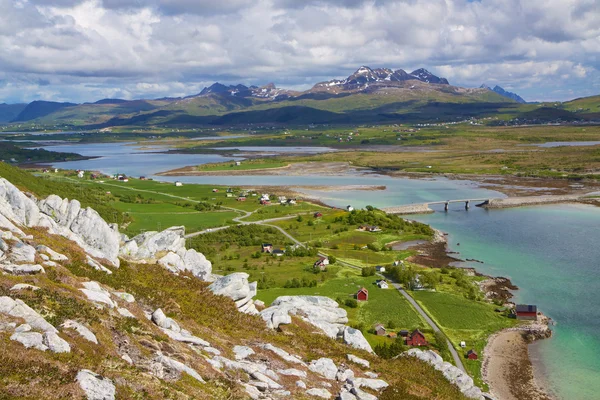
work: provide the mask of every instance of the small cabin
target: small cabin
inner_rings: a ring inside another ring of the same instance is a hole
[[[389,287],[388,283],[384,280],[381,280],[377,281],[377,286],[381,289],[389,289]]]
[[[387,336],[390,338],[395,339],[397,338],[397,333],[395,332],[389,332]]]
[[[315,212],[313,215],[314,218],[318,218],[322,217],[322,213],[320,212]]]
[[[356,297],[357,301],[368,301],[368,291],[367,289],[363,287],[357,292]]]
[[[264,199],[260,199],[260,204],[263,205],[269,205],[271,204],[270,200],[266,199],[262,198]]]
[[[244,202],[246,201],[246,197],[244,196],[239,196],[237,199],[237,201]]]
[[[348,212],[350,212],[354,211],[354,207],[353,207],[350,205],[348,205],[347,208],[346,208]]]
[[[314,268],[317,269],[324,270],[329,263],[329,259],[326,257],[320,257],[313,265]]]
[[[384,328],[383,324],[376,324],[374,328],[376,335],[381,336],[386,336],[387,332],[385,326]]]
[[[269,243],[263,243],[261,247],[261,251],[264,253],[271,253],[273,250],[273,245]]]
[[[375,268],[377,272],[382,273],[386,272],[386,270],[384,266],[376,266]]]
[[[471,360],[477,360],[478,358],[478,354],[472,349],[466,353],[466,357]]]
[[[418,329],[415,329],[406,339],[406,344],[410,346],[426,346],[429,344],[428,343],[423,333]]]
[[[176,181],[175,184],[176,187],[180,187],[183,186],[183,183],[179,181]]]
[[[409,336],[409,331],[407,330],[400,330],[399,334],[400,336],[405,338]]]
[[[515,309],[516,318],[520,320],[536,320],[537,318],[537,306],[535,305],[517,305]]]
[[[241,166],[242,163],[240,161],[236,161],[235,164],[237,166]]]

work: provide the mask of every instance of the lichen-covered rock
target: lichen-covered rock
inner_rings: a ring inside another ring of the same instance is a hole
[[[166,368],[172,370],[182,373],[184,372],[200,382],[205,383],[204,379],[198,374],[198,372],[186,365],[180,362],[162,354],[157,354],[156,361]]]
[[[314,372],[330,380],[335,380],[338,368],[335,364],[332,359],[328,358],[322,358],[312,361],[309,365],[309,369]]]
[[[86,296],[89,300],[101,305],[103,304],[108,306],[110,308],[115,308],[116,304],[112,300],[108,291],[104,289],[96,282],[83,282],[84,289],[80,289]]]
[[[372,353],[373,351],[370,345],[363,335],[361,331],[350,327],[346,327],[343,332],[343,342],[355,348],[361,349]]]
[[[98,271],[100,271],[104,272],[108,274],[112,274],[112,271],[105,267],[101,264],[92,258],[88,255],[86,255],[86,263],[91,267]]]
[[[351,392],[355,397],[358,400],[377,400],[377,397],[358,388],[353,388],[352,387]]]
[[[76,321],[70,320],[66,320],[61,326],[61,327],[74,330],[78,332],[78,334],[87,340],[96,344],[98,344],[98,340],[92,331],[82,324]]]
[[[302,360],[297,357],[290,354],[286,351],[271,344],[260,344],[262,345],[258,345],[263,349],[268,350],[276,354],[283,359],[288,362],[305,366],[307,365]]]
[[[14,291],[29,290],[35,291],[41,289],[38,287],[33,285],[21,283],[22,284],[16,284],[10,288],[10,291]]]
[[[68,261],[68,257],[62,254],[56,252],[48,247],[44,245],[40,245],[36,247],[36,249],[39,253],[48,255],[52,261],[57,261],[61,262],[64,261]]]
[[[43,335],[43,341],[46,346],[52,351],[56,353],[67,353],[71,351],[70,345],[64,339],[60,338],[56,332],[45,332]]]
[[[44,338],[42,334],[37,332],[22,331],[20,332],[16,332],[11,335],[10,339],[16,341],[20,342],[22,344],[27,348],[33,348],[44,351],[49,348],[44,344]]]
[[[388,383],[380,379],[362,378],[357,378],[352,380],[352,384],[356,387],[360,388],[365,387],[372,390],[379,391],[384,389],[388,387]]]
[[[79,371],[76,377],[76,380],[86,396],[87,400],[114,400],[115,398],[116,389],[111,380],[103,377],[89,370],[84,370]]]
[[[231,298],[235,303],[238,311],[249,314],[254,314],[258,313],[251,298],[256,295],[256,282],[250,283],[248,281],[249,274],[245,273],[234,273],[217,279],[208,287],[214,294],[225,296]]]
[[[12,246],[9,251],[8,258],[11,262],[16,263],[34,263],[35,261],[36,252],[35,248],[25,243],[21,242],[17,242]]]
[[[253,349],[247,346],[241,346],[238,345],[234,346],[233,351],[235,355],[235,359],[239,361],[239,360],[243,360],[247,358],[255,353]]]
[[[25,320],[27,324],[36,329],[46,332],[57,332],[56,328],[46,321],[42,316],[32,309],[20,299],[13,299],[7,296],[2,296],[0,299],[0,313]]]
[[[320,388],[312,388],[306,391],[307,395],[320,398],[326,399],[330,399],[332,396],[330,392],[328,390]]]
[[[136,318],[134,314],[131,313],[128,309],[124,308],[118,308],[117,311],[121,316],[128,318]]]
[[[372,352],[372,349],[360,331],[343,325],[348,322],[347,313],[344,309],[340,308],[337,302],[329,298],[321,296],[280,296],[274,301],[270,307],[265,309],[260,312],[261,317],[265,320],[267,327],[275,329],[281,324],[287,324],[291,323],[291,319],[290,315],[297,315],[305,321],[319,328],[328,336],[335,339],[339,338],[343,339],[345,343],[357,348]]]
[[[135,297],[132,295],[128,293],[124,292],[113,292],[113,294],[117,297],[122,299],[128,303],[134,303],[135,301]]]
[[[41,273],[45,273],[45,269],[41,265],[35,264],[36,265],[24,264],[0,264],[0,269],[10,274],[15,275],[33,275]]]
[[[367,368],[370,368],[370,364],[368,360],[363,359],[351,354],[347,354],[347,356],[348,360],[352,362]]]

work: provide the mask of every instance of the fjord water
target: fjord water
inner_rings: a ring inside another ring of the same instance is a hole
[[[556,322],[554,337],[531,345],[532,353],[543,379],[543,386],[549,388],[558,399],[600,399],[600,245],[600,208],[581,205],[553,205],[489,211],[473,207],[468,211],[464,211],[464,204],[452,204],[449,213],[444,213],[440,207],[435,214],[411,216],[449,234],[449,243],[452,250],[460,252],[460,258],[481,260],[485,263],[471,265],[483,273],[496,276],[507,276],[521,289],[516,292],[516,301],[535,304]],[[333,206],[345,207],[349,204],[359,208],[370,204],[377,207],[451,199],[504,197],[501,193],[481,188],[475,182],[451,180],[441,178],[422,180],[394,178],[375,175],[349,175],[339,176],[304,176],[154,177],[166,181],[179,180],[190,183],[230,185],[274,185],[297,186],[317,185],[331,190],[299,189]],[[106,156],[100,159],[54,164],[60,168],[96,169],[108,173],[120,172],[130,175],[147,175],[177,167],[215,161],[223,157],[212,155],[151,154],[131,155],[133,147],[114,143],[103,145],[69,145],[62,149],[52,146],[48,150],[77,152],[84,154],[80,146],[93,146],[84,150],[86,155]],[[366,185],[385,186],[386,190],[335,190],[341,185]]]

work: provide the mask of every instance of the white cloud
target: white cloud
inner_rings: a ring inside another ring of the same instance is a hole
[[[0,89],[0,102],[33,97],[36,85],[40,95],[88,101],[103,93],[119,93],[129,97],[144,97],[170,90],[189,95],[199,85],[216,80],[259,84],[271,81],[292,87],[306,87],[320,80],[346,75],[361,64],[410,69],[422,66],[449,78],[452,83],[475,86],[485,82],[511,86],[517,91],[536,87],[541,97],[557,93],[557,87],[574,90],[576,94],[588,94],[600,73],[600,29],[597,0],[489,0],[474,2],[463,0],[341,0],[335,1],[239,0],[34,0],[24,1],[0,0],[0,69],[8,74],[4,79],[13,90]],[[43,87],[25,76],[51,82]]]

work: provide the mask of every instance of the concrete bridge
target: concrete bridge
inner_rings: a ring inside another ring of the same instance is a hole
[[[383,211],[389,214],[395,214],[402,215],[413,214],[432,213],[435,211],[428,206],[444,204],[444,210],[448,211],[451,203],[463,203],[466,210],[470,209],[471,203],[475,203],[476,206],[485,206],[493,199],[485,198],[483,199],[460,199],[440,201],[435,201],[431,202],[414,204],[399,206],[382,208]]]

